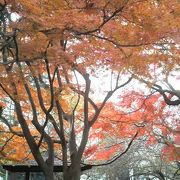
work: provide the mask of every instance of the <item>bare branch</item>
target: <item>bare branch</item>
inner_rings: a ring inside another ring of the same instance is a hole
[[[8,120],[2,116],[1,115],[0,119],[2,119],[2,120],[7,127],[8,127],[10,132],[15,135],[22,137],[24,137],[23,133],[22,132],[18,132],[14,131],[11,125],[12,124],[9,124]]]
[[[127,153],[127,152],[130,148],[133,142],[137,136],[138,134],[138,132],[136,132],[136,133],[133,137],[124,151],[118,155],[114,156],[112,159],[107,161],[107,162],[100,164],[91,164],[92,167],[103,166],[109,165],[116,161],[117,160],[126,153]]]
[[[127,0],[126,4],[125,4],[122,6],[118,8],[109,16],[104,16],[103,22],[96,28],[95,29],[83,32],[78,31],[74,30],[71,28],[67,28],[65,29],[72,32],[76,35],[86,35],[94,33],[100,31],[100,29],[112,19],[116,16],[121,12],[122,12],[125,7],[125,5],[126,5],[128,1]]]
[[[1,146],[0,152],[2,152],[5,148],[8,143],[12,140],[15,135],[13,134],[10,138],[9,137],[7,141],[6,139],[6,141],[2,147]]]
[[[104,40],[109,42],[116,46],[118,48],[122,47],[123,49],[123,47],[126,48],[126,47],[131,48],[145,46],[151,45],[155,45],[160,46],[169,44],[173,45],[175,43],[166,43],[168,42],[163,43],[151,42],[142,43],[134,44],[121,44],[112,39],[111,39],[107,37],[102,36],[94,34],[88,34],[89,36],[96,37],[98,39]]]

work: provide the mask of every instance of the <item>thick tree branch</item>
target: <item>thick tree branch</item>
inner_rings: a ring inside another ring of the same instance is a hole
[[[163,97],[166,104],[169,105],[176,106],[180,104],[180,92],[179,90],[175,90],[169,83],[169,82],[167,83],[170,88],[170,90],[164,89],[160,85],[156,84],[155,83],[151,85],[151,88],[157,92],[159,92]],[[138,77],[137,75],[133,74],[134,78],[135,76],[136,78],[149,86],[150,82]],[[171,100],[171,98],[173,96],[176,96],[178,98],[175,100]],[[173,95],[170,97],[169,97],[165,94],[167,93],[171,95]]]
[[[109,91],[101,104],[101,105],[95,113],[94,117],[93,117],[89,123],[91,127],[93,125],[99,116],[99,115],[101,111],[105,105],[106,103],[115,92],[119,89],[123,87],[129,83],[132,79],[132,77],[127,80],[129,81],[127,81],[121,85],[118,85],[118,83],[116,83],[116,87],[111,91]],[[118,77],[119,79],[119,76]],[[117,80],[118,82],[118,79]]]
[[[61,136],[59,136],[61,140],[62,144],[62,148],[63,162],[63,169],[66,170],[68,166],[67,161],[68,161],[67,152],[67,147],[64,131],[63,116],[63,114],[60,104],[58,100],[56,100],[56,107],[58,112],[58,116],[60,125],[60,132]]]

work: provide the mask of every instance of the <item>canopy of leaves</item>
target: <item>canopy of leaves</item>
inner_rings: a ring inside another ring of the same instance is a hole
[[[76,158],[81,158],[84,152],[84,159],[102,161],[115,157],[120,152],[124,152],[130,147],[133,137],[148,136],[147,144],[158,142],[158,137],[168,146],[162,150],[164,154],[170,153],[172,160],[179,159],[179,147],[176,146],[179,139],[179,127],[176,116],[172,115],[170,110],[166,110],[166,104],[160,98],[159,94],[152,94],[146,97],[144,92],[132,91],[128,85],[125,93],[120,94],[121,101],[117,104],[113,102],[107,102],[116,91],[128,84],[133,79],[137,79],[136,83],[144,82],[148,88],[165,93],[156,83],[167,79],[170,74],[179,70],[180,41],[179,37],[180,27],[180,5],[179,0],[170,1],[166,0],[81,0],[28,0],[1,0],[0,4],[1,22],[0,46],[1,50],[0,59],[0,94],[3,111],[1,119],[3,123],[0,127],[1,133],[7,133],[0,136],[1,150],[1,156],[16,161],[31,159],[33,155],[29,155],[29,147],[39,165],[44,156],[48,156],[48,163],[44,160],[47,165],[52,164],[54,156],[66,162],[65,166]],[[99,81],[103,81],[100,71],[111,73],[111,79],[108,87],[104,87],[103,100],[93,96],[94,90],[91,85],[95,76]],[[22,142],[20,146],[13,147],[18,142]],[[12,21],[12,16],[17,16],[16,21]],[[85,151],[88,136],[90,141]],[[176,89],[173,95],[179,96]],[[37,152],[43,156],[36,156]],[[29,143],[25,145],[25,139]],[[9,106],[13,102],[12,108]]]

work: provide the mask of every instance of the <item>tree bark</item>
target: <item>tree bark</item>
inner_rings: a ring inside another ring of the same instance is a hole
[[[66,172],[64,172],[64,176],[63,174],[64,180],[80,180],[81,172],[81,170],[80,165],[76,165],[74,166],[70,166]]]
[[[53,171],[49,170],[44,172],[45,180],[54,180],[54,175]]]

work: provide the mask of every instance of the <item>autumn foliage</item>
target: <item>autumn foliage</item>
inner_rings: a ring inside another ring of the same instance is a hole
[[[11,162],[26,163],[30,160],[34,159],[42,169],[47,180],[53,178],[53,166],[57,158],[63,167],[64,179],[79,179],[81,166],[111,163],[126,153],[135,139],[146,138],[147,146],[156,143],[163,143],[162,152],[167,160],[179,160],[179,127],[177,114],[180,101],[179,91],[168,82],[172,77],[178,81],[179,59],[180,5],[178,0],[169,1],[165,0],[97,0],[49,0],[28,0],[1,0],[0,4],[1,22],[0,46],[1,50],[0,59],[0,99],[1,106],[0,143],[1,147],[0,151],[2,162]],[[165,88],[162,82],[166,82]],[[167,107],[172,105],[177,107]]]

